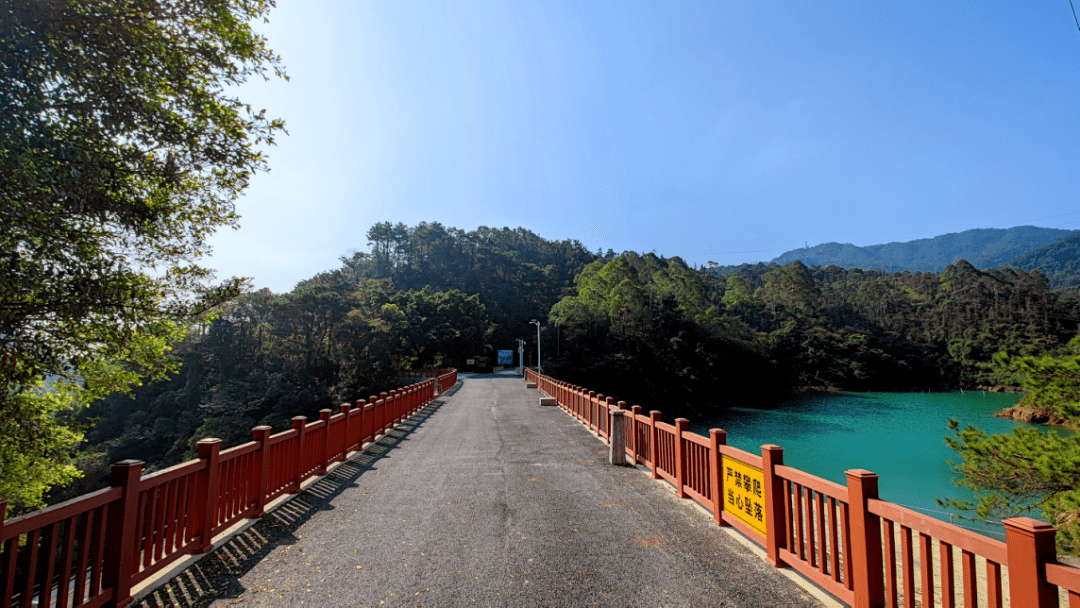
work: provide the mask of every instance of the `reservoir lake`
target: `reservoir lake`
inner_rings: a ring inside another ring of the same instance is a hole
[[[710,427],[727,430],[727,444],[758,455],[762,444],[776,444],[784,448],[784,464],[846,486],[845,470],[866,469],[879,475],[879,497],[966,527],[973,528],[997,538],[1004,537],[1000,525],[986,524],[956,517],[971,514],[943,509],[936,504],[935,498],[971,498],[971,492],[952,483],[955,473],[947,460],[960,461],[958,455],[945,444],[944,437],[950,434],[946,426],[950,417],[959,420],[962,429],[970,423],[987,433],[1008,433],[1018,426],[1039,426],[994,417],[995,413],[1018,402],[1021,396],[1017,394],[970,391],[942,393],[882,393],[822,392],[808,393],[792,399],[773,409],[736,408],[723,411],[719,416],[691,423],[691,431],[708,437]],[[1073,432],[1055,427],[1040,427],[1066,435]]]

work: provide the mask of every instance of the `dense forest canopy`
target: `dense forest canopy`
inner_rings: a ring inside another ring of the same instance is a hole
[[[96,422],[79,457],[87,478],[53,494],[53,501],[99,486],[111,461],[137,457],[157,469],[191,456],[196,439],[213,435],[233,444],[249,440],[251,427],[264,423],[281,430],[294,415],[317,416],[318,411],[399,386],[399,371],[445,366],[465,368],[467,358],[495,362],[494,351],[512,347],[520,336],[535,353],[534,319],[540,320],[544,372],[667,415],[708,416],[708,409],[732,405],[769,406],[806,387],[858,390],[943,390],[1043,382],[1035,371],[1052,367],[1050,360],[1073,353],[1080,311],[1075,298],[1052,290],[1042,272],[1011,269],[981,270],[962,260],[939,273],[867,271],[791,263],[744,265],[722,275],[715,264],[694,269],[680,259],[631,252],[591,254],[577,241],[549,241],[527,230],[482,228],[468,232],[433,223],[411,226],[382,223],[368,231],[368,249],[343,256],[340,267],[301,282],[289,293],[252,292],[221,308],[217,319],[190,332],[173,350],[180,369],[170,379],[138,388],[133,399],[118,394],[94,403],[81,419]]]
[[[596,258],[575,241],[548,241],[524,229],[480,227],[472,233],[425,222],[414,227],[378,223],[369,232],[369,250],[342,257],[340,267],[301,282],[288,294],[274,294],[262,289],[221,307],[218,317],[175,345],[173,356],[181,365],[172,378],[136,389],[134,399],[117,394],[94,403],[80,418],[96,422],[79,457],[90,476],[56,496],[73,494],[100,483],[108,463],[125,458],[143,459],[151,469],[170,465],[192,455],[197,438],[217,436],[229,445],[249,440],[251,427],[265,423],[281,431],[293,415],[318,416],[318,411],[398,386],[398,371],[446,366],[464,367],[468,358],[488,356],[498,348],[510,349],[518,336],[530,336],[529,319],[545,318],[547,310],[571,289],[576,272]]]
[[[1053,287],[1068,287],[1075,288],[1080,287],[1080,231],[1065,237],[1033,249],[1015,257],[1007,262],[1007,266],[1028,270],[1040,269],[1047,277]]]
[[[1077,331],[1077,302],[1053,293],[1042,273],[1003,269],[981,271],[963,260],[939,273],[846,270],[836,266],[808,268],[801,263],[744,265],[724,278],[712,268],[689,269],[679,258],[664,259],[627,252],[613,260],[593,262],[577,279],[578,293],[563,299],[552,309],[551,320],[563,326],[567,344],[558,369],[570,377],[612,375],[611,390],[617,386],[643,401],[682,399],[701,403],[701,393],[717,395],[701,388],[720,382],[730,400],[763,399],[756,386],[835,387],[851,390],[950,390],[988,385],[1017,385],[1020,381],[1016,370],[993,357],[998,351],[1020,356],[1060,350]]]
[[[1076,333],[1077,304],[1052,292],[1041,273],[1015,270],[979,270],[963,261],[939,273],[889,273],[805,266],[801,263],[744,265],[725,277],[711,267],[691,268],[680,259],[633,253],[594,255],[576,241],[550,241],[522,228],[480,228],[469,232],[429,222],[411,226],[380,223],[368,231],[368,249],[343,256],[340,267],[301,282],[288,294],[250,293],[221,308],[219,317],[175,345],[180,371],[169,380],[138,389],[135,400],[116,395],[95,403],[85,418],[98,420],[82,458],[100,465],[122,458],[138,458],[161,467],[190,455],[195,439],[212,434],[233,443],[246,440],[252,426],[265,423],[282,429],[292,415],[307,415],[396,386],[397,371],[442,366],[465,368],[467,358],[494,359],[494,350],[512,348],[520,336],[535,350],[534,318],[542,322],[541,346],[546,371],[642,405],[687,413],[731,403],[768,405],[799,387],[920,390],[1020,383],[1017,371],[993,358],[1000,350],[1017,357],[1056,352]]]

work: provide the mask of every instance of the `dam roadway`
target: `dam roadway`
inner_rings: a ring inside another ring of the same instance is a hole
[[[607,446],[559,408],[538,406],[538,391],[526,389],[524,380],[514,375],[472,376],[374,445],[357,454],[327,478],[337,478],[337,487],[316,485],[266,517],[256,536],[262,544],[228,578],[211,606],[279,606],[721,606],[744,607],[821,606],[820,602],[721,528],[700,508],[676,497],[672,488],[635,468],[607,465]]]

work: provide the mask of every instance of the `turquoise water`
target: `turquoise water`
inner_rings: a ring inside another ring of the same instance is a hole
[[[951,517],[934,502],[936,498],[970,498],[970,492],[952,484],[955,473],[947,461],[959,459],[944,441],[950,416],[960,421],[962,428],[970,423],[988,433],[1008,433],[1018,426],[1037,426],[993,417],[995,413],[1018,402],[1020,395],[971,391],[964,393],[814,393],[801,396],[770,410],[738,408],[723,412],[721,416],[691,424],[691,431],[707,436],[709,428],[722,428],[728,432],[728,445],[759,455],[761,444],[773,443],[783,447],[785,464],[834,482],[846,485],[845,470],[866,469],[879,474],[879,494],[881,498],[910,507],[948,521]],[[1000,531],[999,527],[954,518],[954,523],[991,532]]]

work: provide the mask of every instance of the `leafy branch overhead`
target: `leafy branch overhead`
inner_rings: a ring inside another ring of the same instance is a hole
[[[120,1],[41,0],[6,4],[0,11],[0,249],[4,271],[0,276],[0,418],[15,416],[20,423],[5,427],[0,446],[0,497],[34,504],[43,486],[24,468],[37,460],[62,462],[71,441],[55,442],[46,419],[54,408],[27,407],[27,400],[56,400],[44,393],[43,380],[72,387],[71,400],[84,402],[130,385],[142,376],[160,377],[171,368],[166,358],[168,343],[188,322],[239,293],[242,280],[213,284],[212,272],[198,263],[209,250],[205,240],[218,228],[237,226],[234,202],[255,172],[267,169],[263,151],[285,124],[243,103],[228,88],[254,77],[283,76],[281,62],[249,24],[265,16],[274,3],[266,0]]]

